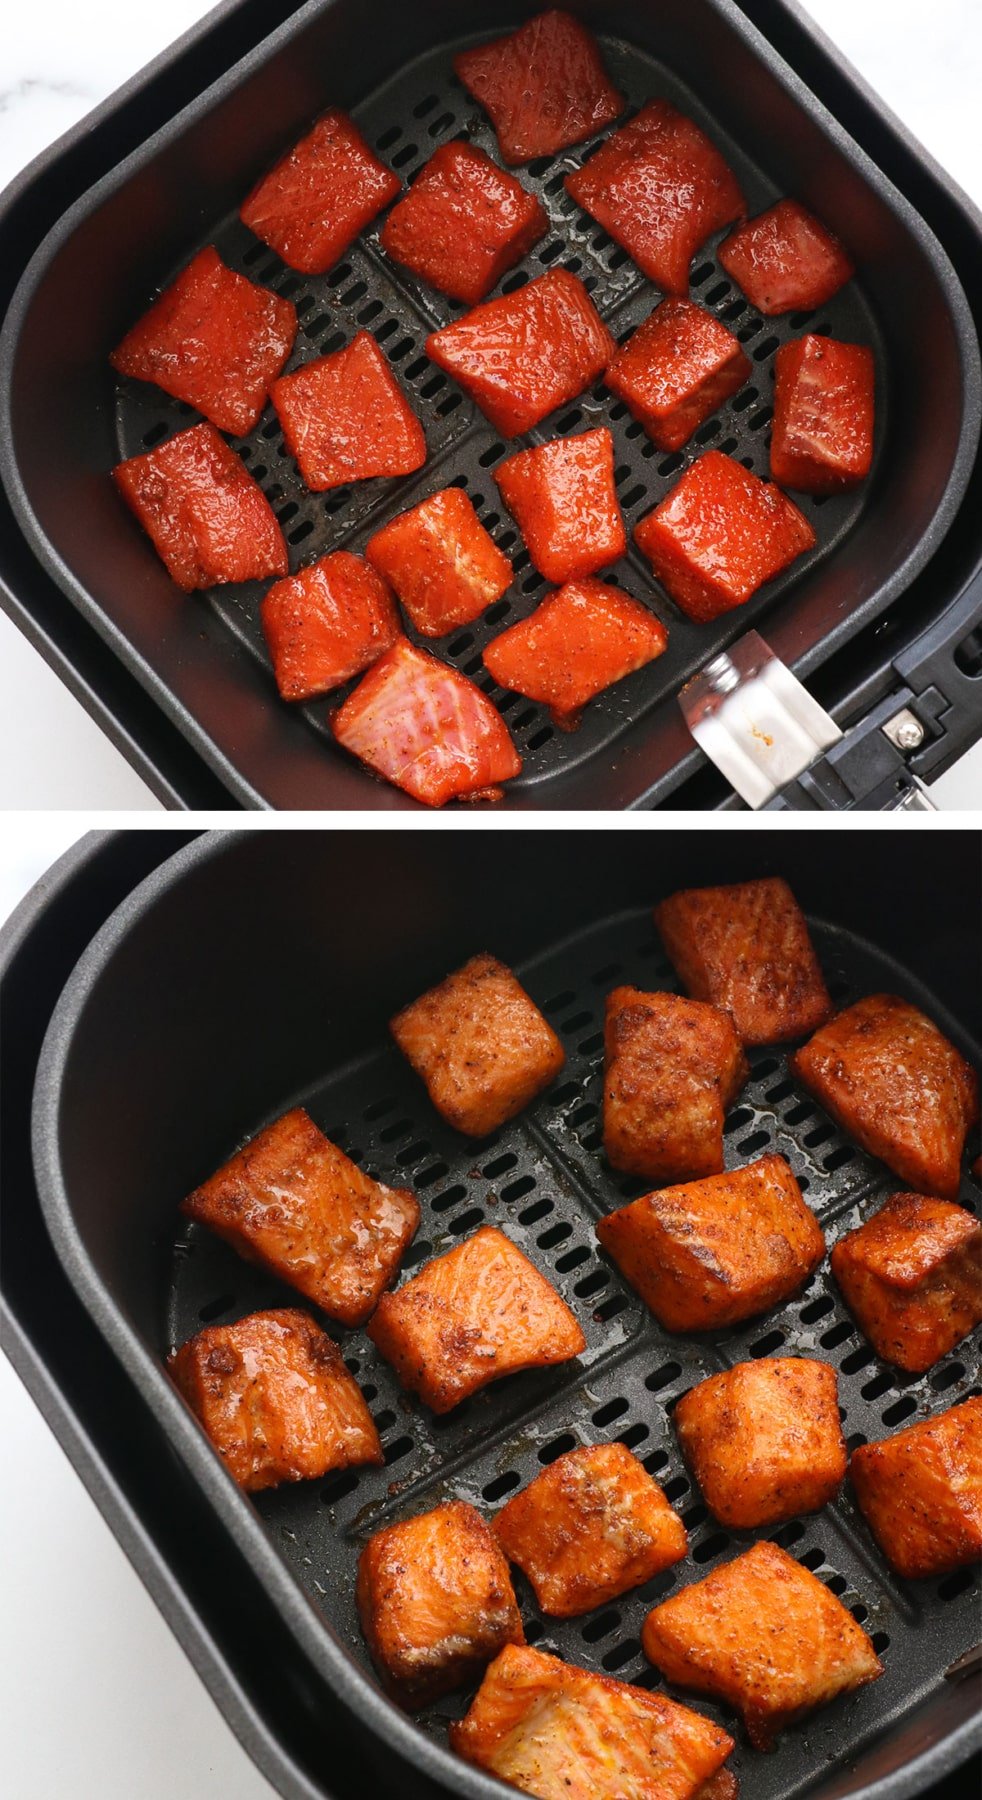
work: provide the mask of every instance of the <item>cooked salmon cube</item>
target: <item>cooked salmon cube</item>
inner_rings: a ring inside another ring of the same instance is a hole
[[[982,1321],[982,1224],[961,1206],[916,1194],[894,1194],[876,1214],[833,1246],[831,1268],[863,1332],[881,1357],[909,1372],[923,1372],[944,1356]]]
[[[395,1293],[383,1297],[368,1327],[368,1335],[394,1367],[403,1385],[419,1395],[434,1413],[443,1414],[493,1380],[518,1371],[561,1363],[579,1355],[587,1343],[576,1319],[553,1286],[501,1231],[486,1225],[450,1251],[430,1261]]]
[[[259,1491],[283,1482],[316,1479],[331,1471],[365,1463],[380,1465],[385,1461],[378,1433],[360,1390],[347,1369],[338,1346],[303,1311],[287,1308],[255,1313],[230,1325],[213,1325],[199,1332],[168,1358],[169,1370],[233,1478],[247,1491]]]
[[[418,631],[427,637],[441,636],[473,621],[508,589],[513,577],[512,564],[482,525],[468,495],[457,486],[441,490],[382,526],[367,542],[365,553],[370,563],[391,584]]]
[[[605,1024],[605,1065],[603,1111],[604,1148],[611,1166],[640,1177],[665,1182],[716,1174],[723,1170],[723,1117],[749,1073],[740,1043],[728,1014],[715,1007],[662,992],[646,993],[623,985],[607,996]]]
[[[781,490],[720,451],[707,451],[690,467],[663,501],[635,527],[635,538],[669,595],[690,618],[705,623],[741,605],[817,541],[809,521]]]
[[[800,203],[785,199],[740,226],[725,239],[719,250],[719,262],[758,311],[768,316],[794,311],[807,312],[825,304],[856,273],[852,263],[836,236]]]
[[[416,177],[407,195],[392,209],[380,233],[380,243],[388,255],[439,290],[472,306],[482,300],[509,269],[519,262],[548,229],[548,218],[539,201],[474,145],[460,139],[440,147]]]
[[[689,994],[729,1011],[740,1040],[749,1045],[777,1044],[805,1036],[829,1018],[832,1007],[806,921],[787,882],[777,877],[724,886],[678,891],[655,907],[654,919],[669,957]]]
[[[710,1800],[735,1794],[735,1785],[715,1787],[734,1741],[713,1722],[668,1698],[586,1670],[529,1647],[507,1648],[492,1662],[465,1717],[448,1728],[451,1747],[458,1755],[539,1800]]]
[[[874,416],[874,361],[871,349],[812,334],[781,346],[775,359],[775,399],[770,458],[772,478],[783,486],[815,494],[827,494],[851,487],[866,479],[872,463]]]
[[[237,436],[254,428],[264,408],[272,380],[278,376],[292,348],[298,325],[293,303],[230,270],[212,246],[202,250],[131,329],[110,356],[112,366],[123,375],[151,383],[192,406],[221,429]]]
[[[503,499],[522,531],[533,564],[550,581],[558,583],[586,576],[618,559],[626,549],[626,536],[614,480],[613,440],[607,427],[600,428],[521,451],[499,464],[494,476]]]
[[[288,553],[280,526],[265,495],[235,453],[210,423],[202,423],[116,466],[112,474],[118,490],[150,538],[176,585],[185,591],[288,573]]]
[[[418,1226],[421,1209],[410,1190],[389,1188],[367,1176],[323,1135],[303,1108],[295,1108],[259,1133],[181,1203],[184,1215],[208,1227],[246,1257],[294,1286],[332,1318],[350,1327],[367,1320],[384,1288],[395,1278],[399,1263]]]
[[[290,454],[294,457],[307,487],[316,492],[370,478],[402,476],[418,469],[426,462],[427,450],[424,432],[376,341],[368,332],[361,331],[343,348],[305,364],[273,383],[271,395]]]
[[[423,804],[440,807],[452,799],[499,799],[499,784],[519,774],[523,765],[502,718],[481,690],[465,675],[401,639],[372,668],[334,716],[331,724],[337,741],[379,775]]]
[[[694,431],[746,383],[752,368],[736,337],[713,315],[683,296],[666,298],[621,346],[608,368],[604,382],[620,398],[659,448],[673,452],[687,443]]]
[[[819,1509],[835,1496],[844,1478],[848,1459],[841,1427],[837,1394],[837,1370],[825,1362],[804,1358],[779,1357],[743,1362],[698,1384],[680,1398],[673,1420],[683,1452],[710,1510],[723,1526],[741,1530],[773,1524]]]
[[[644,1652],[669,1681],[714,1695],[734,1707],[743,1718],[750,1741],[758,1750],[770,1749],[779,1733],[815,1708],[872,1681],[884,1672],[868,1636],[840,1601],[817,1577],[773,1543],[762,1542],[655,1607],[648,1615],[641,1632]]]
[[[336,107],[323,114],[309,133],[260,180],[241,208],[241,221],[291,267],[307,274],[323,274],[335,264],[359,233],[400,190],[400,180],[375,156],[350,118]]]
[[[286,700],[307,700],[339,686],[372,665],[402,634],[396,606],[388,586],[362,557],[341,550],[321,558],[292,577],[272,585],[260,604],[260,619],[281,695]]]
[[[620,114],[625,102],[609,80],[594,37],[580,22],[562,10],[549,10],[534,17],[514,32],[456,54],[453,65],[459,80],[490,116],[504,160],[513,165],[548,155],[589,138]]]
[[[511,970],[491,955],[479,954],[394,1016],[390,1028],[398,1046],[425,1083],[433,1105],[454,1129],[475,1137],[484,1137],[528,1106],[559,1072],[566,1059],[559,1039]]]
[[[881,1441],[860,1446],[852,1455],[849,1471],[860,1507],[889,1563],[902,1577],[912,1580],[929,1579],[975,1561],[982,1555],[982,1398],[973,1397],[932,1419],[916,1424]]]
[[[824,1237],[783,1157],[772,1155],[724,1174],[653,1192],[602,1218],[597,1225],[598,1239],[657,1318],[670,1331],[704,1330],[729,1325],[767,1311],[795,1293],[819,1264],[824,1254]]]
[[[788,1059],[791,1071],[816,1097],[839,1126],[916,1191],[948,1199],[957,1198],[962,1154],[969,1129],[979,1120],[979,1088],[976,1073],[927,1016],[897,995],[871,995],[835,1016]]]
[[[546,598],[529,618],[517,622],[491,641],[484,649],[483,662],[500,685],[549,706],[552,719],[561,729],[572,730],[579,724],[583,707],[601,691],[652,661],[664,651],[668,640],[664,627],[646,607],[621,590],[590,577],[567,582]]]
[[[547,273],[512,293],[489,300],[427,338],[428,357],[454,378],[504,436],[525,433],[558,407],[574,399],[604,371],[616,346],[581,281],[563,269]]]
[[[541,1610],[552,1617],[571,1618],[606,1604],[680,1560],[687,1553],[686,1529],[656,1482],[625,1446],[618,1442],[580,1448],[559,1457],[501,1509],[492,1525],[509,1560],[519,1566],[531,1583]]]
[[[569,193],[630,255],[646,275],[668,294],[688,294],[690,260],[712,234],[745,214],[746,206],[739,184],[718,150],[702,130],[665,100],[652,100],[598,148],[582,167],[565,178]]]
[[[454,1501],[379,1530],[367,1542],[358,1561],[357,1599],[362,1629],[374,1661],[388,1689],[407,1706],[418,1707],[472,1682],[506,1645],[526,1642],[506,1558],[489,1526],[471,1504]]]

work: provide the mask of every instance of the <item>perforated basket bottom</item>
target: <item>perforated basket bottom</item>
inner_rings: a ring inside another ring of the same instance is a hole
[[[746,605],[710,626],[696,626],[674,607],[633,548],[608,576],[648,604],[669,629],[669,645],[663,657],[591,702],[575,735],[554,730],[544,709],[497,687],[482,665],[481,650],[498,631],[534,610],[548,586],[533,568],[494,482],[495,464],[521,446],[606,423],[614,434],[616,483],[629,531],[672,487],[683,470],[709,446],[731,454],[767,478],[773,358],[781,343],[807,328],[874,347],[878,388],[877,451],[886,431],[886,366],[877,323],[855,281],[818,312],[766,320],[752,309],[716,263],[717,236],[692,271],[692,295],[734,330],[755,367],[748,385],[703,425],[682,453],[665,456],[602,384],[522,438],[504,443],[455,383],[427,360],[426,334],[466,310],[402,271],[380,252],[377,228],[360,237],[340,265],[321,278],[300,277],[250,234],[234,214],[213,224],[200,243],[214,243],[229,264],[293,300],[301,319],[290,368],[337,348],[359,329],[370,329],[394,366],[426,431],[430,460],[418,475],[397,481],[368,481],[320,495],[309,494],[284,446],[276,415],[268,408],[255,432],[235,445],[270,499],[287,535],[292,571],[341,546],[357,550],[387,519],[445,485],[464,486],[487,528],[515,564],[515,584],[475,625],[427,646],[477,680],[507,720],[524,760],[522,785],[543,784],[613,746],[626,727],[675,692],[690,675],[769,611],[787,589],[834,549],[855,523],[876,478],[852,494],[820,499],[794,496],[817,530],[818,545]],[[548,268],[564,267],[581,277],[615,336],[622,340],[648,315],[660,296],[627,256],[567,195],[562,178],[588,155],[593,143],[532,163],[518,172],[549,212],[551,232],[494,292],[512,291]],[[354,110],[367,138],[407,184],[440,143],[465,136],[497,158],[495,134],[452,73],[451,56],[468,39],[423,55]],[[608,66],[633,109],[652,96],[665,96],[700,122],[720,146],[742,183],[752,215],[783,195],[778,146],[769,171],[758,169],[671,71],[636,49],[605,38]],[[119,455],[131,457],[188,424],[192,411],[148,386],[121,379],[116,396]],[[268,667],[257,611],[264,584],[210,590],[204,603]],[[302,710],[336,756],[326,719],[341,693]],[[281,704],[270,674],[270,704]],[[162,271],[161,286],[177,273]]]
[[[663,1332],[595,1243],[594,1221],[646,1185],[611,1174],[600,1151],[601,1035],[605,994],[619,981],[650,989],[676,987],[647,912],[616,915],[535,958],[520,973],[564,1040],[568,1065],[552,1090],[518,1121],[484,1142],[464,1141],[444,1126],[394,1045],[336,1072],[303,1096],[281,1096],[270,1117],[301,1099],[324,1131],[379,1180],[414,1186],[424,1210],[420,1231],[404,1262],[404,1274],[489,1221],[504,1229],[555,1283],[581,1322],[589,1347],[577,1362],[507,1378],[438,1419],[407,1395],[365,1334],[335,1329],[381,1432],[387,1464],[257,1496],[256,1504],[274,1543],[324,1618],[367,1667],[353,1597],[361,1543],[382,1524],[456,1497],[469,1499],[488,1515],[555,1457],[578,1444],[619,1439],[638,1455],[683,1515],[691,1541],[686,1561],[607,1608],[565,1624],[543,1618],[521,1576],[516,1581],[529,1641],[581,1665],[651,1687],[661,1680],[640,1653],[640,1628],[649,1606],[748,1545],[755,1534],[725,1532],[708,1517],[680,1456],[669,1418],[675,1398],[705,1376],[749,1357],[783,1352],[818,1355],[838,1367],[844,1428],[850,1447],[882,1437],[979,1391],[979,1343],[968,1340],[926,1375],[912,1378],[882,1363],[854,1325],[824,1265],[793,1303],[741,1327],[696,1338]],[[845,1488],[842,1498],[816,1516],[791,1521],[772,1535],[832,1588],[870,1632],[887,1668],[880,1681],[786,1734],[772,1756],[755,1755],[740,1741],[734,1759],[748,1800],[785,1800],[835,1765],[849,1762],[877,1732],[941,1683],[944,1668],[977,1638],[978,1580],[969,1569],[934,1583],[904,1584],[891,1574]],[[852,1146],[789,1077],[783,1052],[751,1051],[752,1075],[726,1125],[726,1165],[733,1168],[773,1149],[787,1157],[830,1242],[874,1212],[898,1184],[881,1165]],[[189,1227],[176,1243],[165,1333],[172,1347],[207,1323],[235,1318],[258,1307],[295,1303],[296,1296],[197,1227]],[[812,923],[816,943],[837,1004],[882,989],[905,993],[945,1024],[937,1005],[888,958],[841,931]],[[439,1733],[469,1698],[455,1695],[421,1717],[422,1728]],[[961,1201],[978,1211],[981,1196],[966,1177]],[[695,1703],[733,1729],[733,1716],[699,1698]]]

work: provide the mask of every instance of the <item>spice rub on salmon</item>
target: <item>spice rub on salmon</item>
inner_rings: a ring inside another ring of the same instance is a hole
[[[515,31],[460,52],[454,59],[454,71],[469,93],[483,106],[494,126],[502,156],[507,163],[516,164],[549,155],[591,136],[619,115],[625,103],[607,75],[595,38],[578,19],[559,9],[551,9],[534,16]]]
[[[723,1166],[723,1128],[725,1114],[749,1072],[729,1014],[712,1006],[664,992],[646,993],[623,985],[609,994],[605,1008],[604,1148],[612,1167],[655,1181],[671,1181],[721,1173]]]
[[[342,255],[362,229],[400,192],[401,182],[373,153],[352,120],[338,108],[325,111],[310,131],[260,180],[243,204],[240,215],[244,224],[293,268],[308,274],[324,274]]]
[[[880,1356],[909,1372],[923,1372],[948,1353],[982,1321],[982,1224],[960,1205],[919,1194],[894,1194],[876,1214],[833,1246],[830,1260],[832,1271],[860,1327]]]
[[[741,1363],[696,1385],[679,1399],[673,1421],[684,1454],[711,1512],[721,1524],[736,1530],[775,1524],[819,1509],[834,1497],[844,1479],[848,1459],[839,1416],[836,1369],[823,1361],[791,1357],[763,1358]]]
[[[859,1505],[887,1560],[900,1575],[911,1580],[933,1578],[982,1558],[982,1398],[972,1397],[938,1416],[905,1429],[884,1440],[859,1447],[852,1455],[849,1472]]]

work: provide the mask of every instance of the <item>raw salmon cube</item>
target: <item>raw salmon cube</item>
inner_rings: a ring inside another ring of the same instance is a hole
[[[292,303],[228,269],[212,246],[201,251],[132,328],[109,358],[118,373],[154,384],[177,399],[190,404],[221,429],[237,436],[254,428],[265,405],[270,385],[288,358],[297,332],[297,317]]]
[[[919,1193],[956,1199],[966,1135],[979,1118],[979,1088],[976,1073],[928,1017],[902,998],[881,994],[867,997],[837,1015],[788,1059],[791,1072],[812,1092],[839,1126]]]
[[[687,294],[691,259],[712,234],[745,214],[745,201],[736,178],[713,143],[696,124],[664,100],[652,100],[600,147],[585,164],[566,178],[566,186],[576,203],[594,218],[632,257],[643,272],[668,294]]]
[[[720,263],[758,311],[768,316],[791,311],[810,311],[824,304],[855,274],[853,265],[837,238],[803,206],[793,200],[782,200],[755,218],[743,223],[722,242],[719,252]]]
[[[374,338],[363,330],[344,348],[309,362],[273,383],[271,395],[288,447],[308,488],[319,491],[374,477],[395,477],[413,472],[426,462],[427,449],[423,430]]]
[[[529,1647],[504,1649],[491,1665],[465,1717],[448,1728],[451,1747],[461,1757],[540,1800],[711,1800],[723,1800],[736,1793],[735,1784],[716,1786],[734,1741],[711,1721],[668,1698],[586,1670]]]
[[[740,1169],[648,1194],[599,1220],[596,1230],[600,1242],[660,1322],[673,1331],[704,1330],[729,1325],[769,1310],[798,1291],[823,1258],[825,1245],[821,1229],[802,1198],[798,1184],[784,1159],[772,1154]]]
[[[748,1068],[730,1016],[716,1007],[663,992],[647,993],[623,985],[608,995],[605,1020],[604,1147],[612,1167],[655,1181],[667,1182],[717,1174],[723,1170],[723,1130],[725,1114],[747,1077]]]
[[[507,1503],[494,1520],[494,1530],[509,1560],[519,1566],[532,1584],[540,1610],[554,1617],[571,1618],[601,1606],[643,1583],[686,1556],[686,1529],[656,1482],[623,1444],[615,1442],[577,1449],[561,1456]]]
[[[826,1362],[802,1358],[764,1358],[739,1364],[696,1385],[678,1401],[673,1420],[685,1458],[694,1473],[709,1510],[725,1526],[738,1530],[770,1525],[820,1509],[835,1496],[845,1476],[848,1457],[842,1433],[837,1396],[837,1371]]]
[[[345,551],[336,551],[270,588],[260,604],[260,616],[281,696],[288,700],[306,700],[339,686],[372,665],[402,634],[396,606],[387,585],[363,558]]]
[[[909,1580],[929,1579],[975,1561],[982,1555],[982,1398],[973,1397],[932,1419],[918,1423],[882,1441],[863,1445],[852,1454],[849,1471],[858,1503],[888,1561],[899,1574]]]
[[[169,1370],[233,1478],[248,1491],[259,1491],[286,1481],[316,1479],[331,1471],[363,1463],[382,1464],[384,1459],[377,1431],[360,1390],[347,1369],[338,1347],[303,1310],[278,1309],[252,1314],[231,1325],[214,1325],[201,1331],[168,1358]]]
[[[425,350],[434,362],[457,380],[501,433],[510,436],[526,432],[557,408],[577,397],[606,368],[616,346],[581,281],[561,268],[539,277],[512,294],[495,297],[428,337]]]
[[[506,1560],[491,1529],[472,1505],[454,1501],[377,1531],[367,1542],[358,1563],[357,1600],[362,1627],[371,1655],[388,1689],[407,1706],[421,1706],[473,1681],[505,1645],[526,1642]]]
[[[553,1286],[501,1231],[486,1225],[449,1252],[430,1261],[395,1293],[383,1297],[368,1327],[368,1335],[394,1367],[403,1385],[420,1396],[433,1412],[443,1414],[492,1381],[521,1370],[564,1362],[579,1355],[587,1344],[577,1320]]]
[[[548,229],[548,218],[539,201],[474,145],[460,140],[440,146],[414,180],[408,194],[392,209],[380,233],[381,246],[392,258],[441,291],[470,305],[480,302],[510,268],[519,262]]]
[[[387,523],[368,540],[365,553],[370,563],[391,584],[418,631],[428,637],[438,637],[474,620],[507,590],[513,578],[512,565],[479,520],[470,498],[460,487],[443,489]]]
[[[805,919],[786,880],[769,878],[738,884],[676,892],[656,907],[654,919],[670,959],[689,994],[729,1011],[740,1039],[750,1045],[783,1043],[813,1031],[831,1015],[832,1007]]]
[[[588,575],[621,557],[627,545],[614,479],[613,439],[608,429],[603,426],[574,437],[557,440],[519,452],[500,463],[494,474],[503,499],[522,530],[533,564],[550,581],[559,583]]]
[[[568,582],[547,597],[531,616],[514,624],[487,645],[482,655],[486,666],[499,684],[549,706],[553,721],[564,730],[576,728],[584,705],[607,687],[654,660],[667,646],[667,634],[660,622],[642,604],[620,590],[592,578]]]
[[[682,296],[664,300],[623,344],[606,372],[605,383],[626,405],[656,445],[667,452],[681,448],[703,422],[746,383],[752,368],[737,339],[715,316]]]
[[[122,462],[112,472],[119,491],[151,539],[174,582],[185,591],[288,573],[287,546],[269,502],[242,462],[211,424],[202,422],[151,450]]]
[[[401,639],[372,668],[332,718],[335,739],[371,769],[424,805],[441,806],[453,798],[496,799],[501,796],[497,784],[516,776],[523,766],[504,722],[490,701],[468,677]]]
[[[524,1109],[557,1075],[565,1061],[561,1042],[511,970],[489,954],[478,955],[396,1015],[390,1027],[397,1044],[426,1085],[433,1105],[454,1128],[474,1137],[484,1137]]]
[[[670,1681],[721,1698],[741,1713],[751,1742],[757,1749],[770,1749],[778,1733],[817,1707],[878,1678],[884,1672],[868,1636],[837,1597],[817,1577],[774,1544],[764,1541],[651,1610],[642,1629],[643,1651]]]
[[[625,102],[608,78],[594,37],[580,22],[561,10],[549,10],[534,17],[512,33],[461,52],[453,59],[456,76],[490,116],[504,160],[512,165],[549,155],[592,136],[620,114]]]
[[[905,1370],[922,1373],[950,1351],[982,1321],[982,1224],[963,1208],[943,1200],[905,1193],[893,1195],[877,1213],[834,1245],[830,1266],[861,1329],[881,1357]]]
[[[749,600],[754,593],[817,542],[813,529],[799,509],[773,484],[763,481],[729,456],[709,450],[691,466],[664,500],[635,527],[635,539],[670,596],[690,618],[705,623]]]
[[[365,226],[400,192],[400,180],[375,156],[350,118],[339,109],[330,109],[318,121],[310,132],[260,180],[241,208],[241,221],[293,268],[308,274],[322,274],[332,267]]]
[[[770,456],[771,474],[783,486],[816,494],[830,493],[859,484],[869,474],[873,453],[874,401],[874,359],[870,348],[811,334],[780,347],[775,360],[775,405]]]
[[[395,1278],[399,1263],[418,1226],[421,1209],[410,1190],[390,1188],[368,1177],[322,1134],[303,1108],[295,1108],[258,1134],[181,1203],[184,1215],[207,1226],[242,1254],[294,1286],[332,1318],[350,1327],[367,1320],[384,1288]]]

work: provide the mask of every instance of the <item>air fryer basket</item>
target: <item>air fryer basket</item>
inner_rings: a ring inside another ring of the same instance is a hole
[[[931,873],[905,869],[905,846],[882,836],[827,845],[762,837],[721,848],[659,833],[658,872],[642,838],[605,839],[602,858],[589,839],[500,834],[387,841],[360,834],[282,834],[195,845],[144,884],[101,933],[67,989],[46,1043],[35,1101],[35,1149],[40,1191],[56,1247],[80,1295],[310,1658],[343,1700],[423,1772],[459,1794],[502,1792],[443,1751],[443,1719],[461,1703],[441,1702],[414,1729],[383,1699],[370,1676],[352,1605],[358,1545],[379,1523],[460,1493],[488,1511],[572,1443],[620,1437],[647,1463],[687,1519],[692,1560],[602,1612],[558,1627],[521,1594],[530,1639],[587,1666],[652,1683],[637,1637],[651,1601],[735,1553],[749,1537],[721,1532],[705,1515],[678,1456],[668,1417],[672,1399],[704,1374],[739,1359],[786,1349],[825,1356],[839,1366],[847,1438],[875,1438],[978,1390],[978,1346],[967,1342],[926,1376],[911,1379],[881,1364],[850,1320],[824,1271],[788,1306],[734,1331],[689,1340],[662,1332],[595,1246],[592,1222],[634,1188],[611,1176],[597,1152],[597,1075],[603,995],[616,980],[672,985],[647,908],[677,883],[782,870],[798,884],[837,1000],[885,986],[921,1002],[977,1062],[978,877],[975,839],[951,839]],[[407,1269],[491,1219],[517,1240],[558,1285],[582,1322],[589,1347],[578,1363],[497,1384],[440,1421],[407,1399],[362,1332],[342,1334],[346,1353],[380,1425],[387,1465],[248,1500],[234,1489],[161,1369],[161,1353],[202,1324],[286,1299],[288,1292],[176,1217],[176,1200],[249,1133],[297,1099],[375,1175],[417,1188],[425,1214]],[[850,1772],[870,1754],[890,1768],[887,1730],[920,1703],[965,1735],[972,1697],[942,1674],[977,1636],[978,1583],[971,1571],[914,1587],[892,1577],[846,1494],[836,1505],[776,1534],[862,1616],[885,1658],[884,1679],[787,1735],[772,1758],[737,1750],[748,1797],[861,1791],[868,1777]],[[483,1144],[462,1143],[442,1125],[384,1033],[391,1010],[482,944],[517,964],[563,1036],[569,1064],[551,1093],[517,1122]],[[727,1123],[730,1167],[773,1147],[787,1155],[831,1239],[873,1210],[897,1183],[848,1143],[787,1077],[781,1053],[754,1051],[751,1081]],[[978,1208],[979,1191],[966,1179],[962,1203]],[[903,916],[886,910],[904,880]]]

